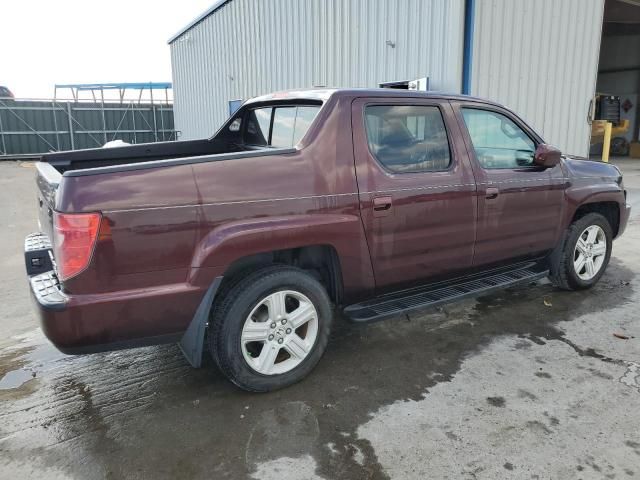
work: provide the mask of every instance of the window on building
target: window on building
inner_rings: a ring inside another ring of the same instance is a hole
[[[365,122],[368,141],[370,150],[377,160],[388,170],[401,173],[446,170],[451,162],[449,145],[446,131],[442,115],[438,107],[432,106],[387,105],[366,106],[365,113]]]
[[[462,111],[465,123],[472,141],[478,162],[486,169],[492,169],[519,168],[533,165],[535,143],[521,128],[505,115],[495,112],[481,109],[463,108]]]
[[[235,99],[237,100],[231,100],[228,102],[229,108],[229,114],[230,116],[234,114],[241,106],[244,100],[240,99]]]
[[[318,113],[320,106],[284,106],[280,107],[269,107],[250,110],[244,135],[244,140],[247,144],[263,146],[271,146],[279,148],[286,148],[295,146],[305,134]]]

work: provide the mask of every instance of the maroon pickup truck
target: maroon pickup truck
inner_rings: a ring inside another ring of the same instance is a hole
[[[63,353],[78,354],[178,341],[189,363],[200,367],[205,343],[222,372],[239,387],[253,391],[270,391],[300,380],[314,368],[326,348],[335,308],[355,322],[368,322],[549,276],[560,289],[585,289],[599,280],[609,261],[613,239],[622,234],[630,214],[620,171],[612,165],[563,157],[513,112],[493,103],[472,97],[411,92],[349,89],[292,91],[259,97],[245,103],[211,139],[45,154],[37,166],[40,233],[29,235],[24,245],[27,270],[45,334]]]

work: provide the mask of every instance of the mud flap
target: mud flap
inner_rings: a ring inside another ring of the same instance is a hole
[[[178,344],[183,354],[192,367],[197,368],[201,368],[204,344],[204,338],[209,315],[215,295],[223,278],[224,277],[217,277],[207,291],[203,299],[199,305],[193,318]]]
[[[558,243],[551,253],[548,258],[549,268],[549,276],[553,283],[557,276],[558,272],[558,266],[565,247],[565,243],[567,239],[568,235],[568,229],[564,229],[561,235],[561,237]]]

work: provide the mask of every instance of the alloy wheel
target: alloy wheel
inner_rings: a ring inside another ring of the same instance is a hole
[[[599,225],[591,225],[584,230],[578,238],[574,251],[574,268],[577,275],[582,281],[588,281],[594,278],[600,271],[605,261],[607,250],[607,242],[604,230]]]
[[[297,367],[311,353],[318,334],[318,315],[315,307],[308,297],[299,292],[291,290],[285,290],[273,293],[259,301],[245,320],[241,336],[241,346],[244,358],[248,365],[257,372],[264,375],[273,375],[285,373]]]

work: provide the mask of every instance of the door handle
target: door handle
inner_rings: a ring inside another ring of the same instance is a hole
[[[486,199],[494,199],[498,197],[499,193],[500,193],[498,188],[494,187],[489,187],[486,189],[485,196],[486,194]]]
[[[384,196],[382,197],[377,197],[373,198],[373,204],[374,216],[378,217],[387,215],[390,211],[392,206],[392,196]]]

